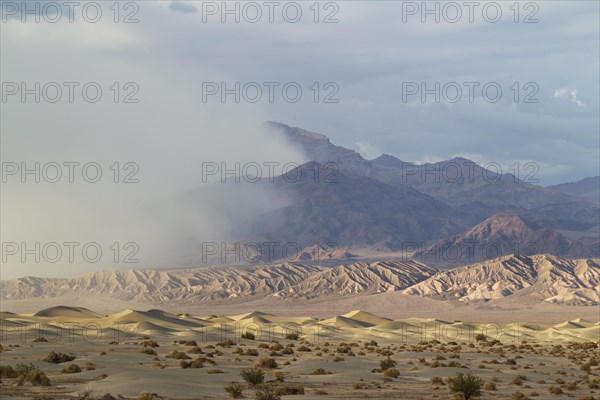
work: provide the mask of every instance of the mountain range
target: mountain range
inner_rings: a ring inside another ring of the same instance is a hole
[[[292,242],[302,249],[321,243],[333,244],[338,254],[369,254],[385,252],[415,253],[418,257],[435,249],[449,249],[475,240],[478,244],[477,256],[460,257],[456,260],[427,260],[433,265],[460,265],[502,255],[546,253],[569,257],[600,257],[600,206],[587,200],[589,191],[547,188],[525,182],[510,174],[498,174],[466,158],[457,158],[432,164],[417,164],[400,160],[390,155],[384,155],[369,161],[355,151],[334,145],[327,136],[274,122],[268,122],[266,128],[285,138],[290,144],[305,152],[310,161],[273,180],[261,179],[252,184],[254,191],[272,190],[287,200],[281,206],[247,218],[236,226],[233,241],[246,242]],[[202,197],[213,189],[203,187],[194,195]],[[263,257],[259,259],[264,262],[276,261],[278,257]],[[593,180],[577,187],[593,187]],[[481,252],[482,248],[497,250]]]
[[[60,301],[65,296],[118,300],[176,307],[180,305],[240,304],[262,299],[295,302],[318,299],[353,298],[395,292],[402,296],[414,296],[430,298],[434,300],[454,300],[462,302],[485,301],[496,299],[518,299],[524,296],[542,302],[576,305],[600,305],[600,259],[584,259],[572,260],[545,254],[532,256],[514,255],[506,256],[449,270],[439,270],[414,260],[345,263],[333,266],[292,263],[252,266],[200,268],[181,270],[109,270],[88,273],[70,278],[37,278],[27,277],[0,282],[0,297],[3,301],[28,299]]]

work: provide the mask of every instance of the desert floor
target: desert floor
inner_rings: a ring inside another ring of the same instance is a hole
[[[243,385],[243,397],[252,398],[263,389],[269,388],[284,399],[354,398],[447,399],[453,397],[446,380],[460,372],[471,372],[485,380],[482,399],[555,399],[559,398],[598,399],[600,379],[600,323],[579,318],[557,324],[513,323],[466,323],[452,320],[425,318],[388,319],[360,310],[325,319],[306,317],[286,317],[256,312],[233,316],[213,315],[199,317],[156,310],[146,311],[129,310],[106,316],[81,308],[55,307],[33,315],[2,312],[1,362],[3,375],[0,390],[3,399],[136,399],[143,392],[154,393],[164,399],[229,399],[224,388],[234,382]],[[49,379],[51,386],[42,386],[35,369],[28,378],[10,377],[5,366],[15,369],[18,363],[32,364]],[[264,383],[256,385],[245,383],[240,374],[243,369],[256,368],[264,372]],[[75,356],[74,360],[57,363],[42,361],[51,352]],[[379,364],[389,356],[395,365],[384,372]]]

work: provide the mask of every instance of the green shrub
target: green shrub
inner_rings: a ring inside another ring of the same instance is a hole
[[[264,381],[264,373],[262,370],[255,368],[251,368],[249,369],[245,369],[240,372],[240,374],[242,378],[245,382],[249,384],[254,385],[262,384]]]
[[[480,378],[469,373],[468,374],[458,373],[455,378],[448,378],[448,383],[450,390],[460,396],[463,400],[467,400],[481,395],[481,388],[483,384],[483,380]]]
[[[243,394],[243,390],[244,388],[242,384],[232,382],[230,385],[225,386],[225,391],[229,394],[230,398],[235,399],[240,399],[244,397]]]
[[[397,364],[396,361],[392,360],[390,356],[388,355],[386,359],[382,360],[380,363],[380,369],[384,371],[390,368],[394,368],[396,365]]]
[[[280,400],[281,398],[280,396],[276,394],[272,387],[267,387],[262,389],[255,392],[255,400]]]

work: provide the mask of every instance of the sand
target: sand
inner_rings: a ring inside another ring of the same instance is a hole
[[[289,316],[256,310],[230,315],[172,313],[161,310],[127,310],[107,315],[80,307],[54,306],[34,313],[16,314],[6,310],[1,314],[3,351],[0,364],[14,366],[18,363],[32,363],[45,373],[53,385],[49,387],[25,385],[17,387],[15,379],[2,379],[2,399],[24,399],[43,394],[48,399],[77,398],[88,389],[95,399],[107,393],[133,400],[143,391],[153,392],[165,399],[224,399],[229,397],[223,388],[233,381],[243,383],[240,370],[251,367],[261,358],[274,358],[278,365],[276,369],[265,369],[265,379],[271,387],[282,390],[286,384],[304,388],[304,394],[284,396],[283,399],[362,398],[390,398],[423,399],[452,397],[446,384],[432,383],[431,377],[451,378],[458,372],[470,371],[487,381],[494,379],[498,390],[484,392],[484,398],[510,399],[516,391],[542,399],[561,398],[549,392],[551,386],[559,387],[574,398],[599,394],[593,383],[600,382],[600,367],[593,365],[587,373],[581,367],[587,362],[600,361],[597,345],[600,341],[600,322],[580,317],[547,324],[517,321],[501,323],[459,320],[450,315],[441,318],[415,317],[392,319],[358,309],[325,318],[303,315]],[[203,368],[181,368],[180,360],[168,357],[173,351],[184,352],[192,360],[204,356]],[[396,378],[387,378],[377,369],[386,354],[390,354],[400,375]],[[70,353],[76,357],[74,361],[56,364],[41,361],[50,351]],[[156,355],[142,353],[143,342],[151,339],[157,342]],[[62,369],[73,363],[81,367],[82,372],[70,374],[61,373]],[[244,396],[252,398],[258,387],[244,385]],[[187,353],[193,346],[185,341],[195,341],[203,354]],[[275,382],[274,371],[282,372],[285,382]],[[527,377],[520,385],[512,383],[519,374]],[[316,375],[311,373],[321,367],[328,374]],[[246,332],[253,332],[254,339],[239,337]],[[292,346],[292,354],[283,353],[285,346]],[[257,350],[257,355],[245,354],[248,349]],[[44,337],[48,342],[34,341]],[[272,347],[276,341],[281,347]]]

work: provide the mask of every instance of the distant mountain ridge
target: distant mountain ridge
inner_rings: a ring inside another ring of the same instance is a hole
[[[269,122],[266,126],[278,131],[292,143],[302,148],[312,160],[322,163],[332,162],[343,172],[348,172],[380,181],[393,186],[407,185],[422,193],[427,194],[468,215],[472,226],[496,214],[506,213],[525,216],[530,220],[548,228],[584,232],[597,229],[600,224],[600,208],[595,204],[559,191],[523,182],[510,174],[498,174],[491,170],[487,170],[471,160],[458,157],[451,160],[421,165],[403,161],[389,155],[383,155],[374,160],[366,160],[356,152],[333,144],[325,135],[313,133],[299,128],[293,128],[281,123]]]
[[[439,270],[413,260],[399,261],[357,262],[332,266],[307,265],[291,263],[245,267],[221,267],[163,271],[153,270],[106,270],[63,279],[27,277],[0,282],[0,300],[59,298],[63,296],[81,296],[142,302],[156,305],[233,304],[259,299],[270,298],[286,301],[366,296],[389,292],[397,292],[407,296],[418,296],[441,300],[457,300],[463,302],[483,300],[526,297],[535,301],[579,305],[600,305],[600,259],[571,260],[546,254],[532,256],[511,255],[450,270]]]
[[[522,217],[508,214],[499,214],[491,217],[462,233],[447,239],[439,240],[427,248],[414,254],[414,258],[422,262],[443,266],[459,266],[491,259],[509,254],[527,255],[549,253],[560,256],[572,258],[578,258],[581,253],[587,254],[593,257],[600,257],[600,242],[596,240],[585,239],[573,240],[552,229],[542,227]]]
[[[584,199],[595,204],[600,204],[600,176],[595,176],[582,179],[578,181],[549,186],[546,188],[557,191],[576,197]]]

